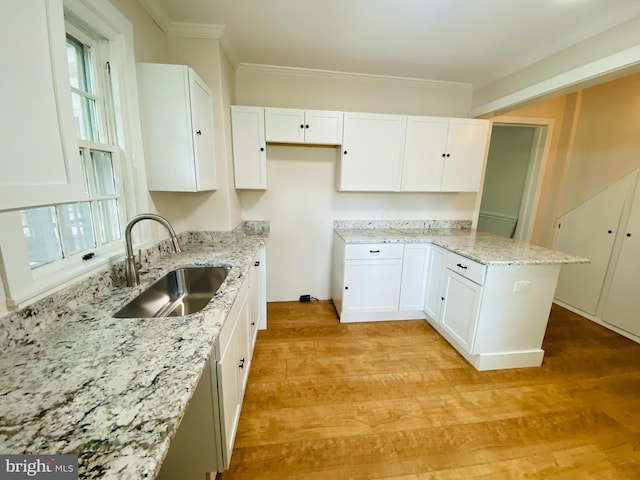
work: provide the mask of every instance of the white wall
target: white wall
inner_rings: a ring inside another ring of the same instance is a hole
[[[331,243],[334,219],[472,219],[476,194],[434,193],[417,194],[401,193],[355,193],[337,192],[335,186],[336,168],[339,151],[337,147],[291,146],[268,145],[267,150],[268,191],[242,191],[240,195],[244,220],[270,220],[271,230],[267,248],[268,301],[297,300],[301,294],[310,294],[321,299],[330,298]],[[428,82],[368,76],[330,74],[287,69],[243,67],[237,70],[237,104],[351,111],[452,116],[465,116],[470,100],[468,85]]]

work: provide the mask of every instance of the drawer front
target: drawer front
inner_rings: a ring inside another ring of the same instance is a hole
[[[484,284],[486,269],[486,265],[481,264],[465,257],[449,251],[447,254],[447,268],[458,273],[468,279],[480,285]]]
[[[403,258],[404,244],[350,244],[346,245],[345,254],[345,259],[399,259]]]

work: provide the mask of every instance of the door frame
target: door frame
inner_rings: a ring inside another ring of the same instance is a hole
[[[513,238],[520,241],[530,242],[531,239],[541,193],[541,189],[548,162],[555,120],[550,118],[521,117],[513,116],[497,116],[491,119],[491,129],[496,125],[531,127],[535,127],[534,140],[530,155],[531,155],[515,234]],[[477,228],[484,185],[489,151],[490,146],[488,146],[480,189],[476,197],[474,212],[473,228]]]

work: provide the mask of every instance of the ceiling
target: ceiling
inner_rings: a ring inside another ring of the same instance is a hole
[[[139,0],[163,28],[188,24],[209,25],[223,35],[225,48],[235,64],[259,64],[470,83],[478,88],[640,14],[640,0],[191,0]]]

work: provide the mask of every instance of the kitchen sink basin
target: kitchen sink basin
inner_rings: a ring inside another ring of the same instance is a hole
[[[228,274],[228,268],[223,266],[205,266],[201,267],[189,267],[179,268],[168,273],[142,292],[117,312],[113,317],[122,318],[146,318],[180,316],[188,315],[202,310],[218,290]]]

